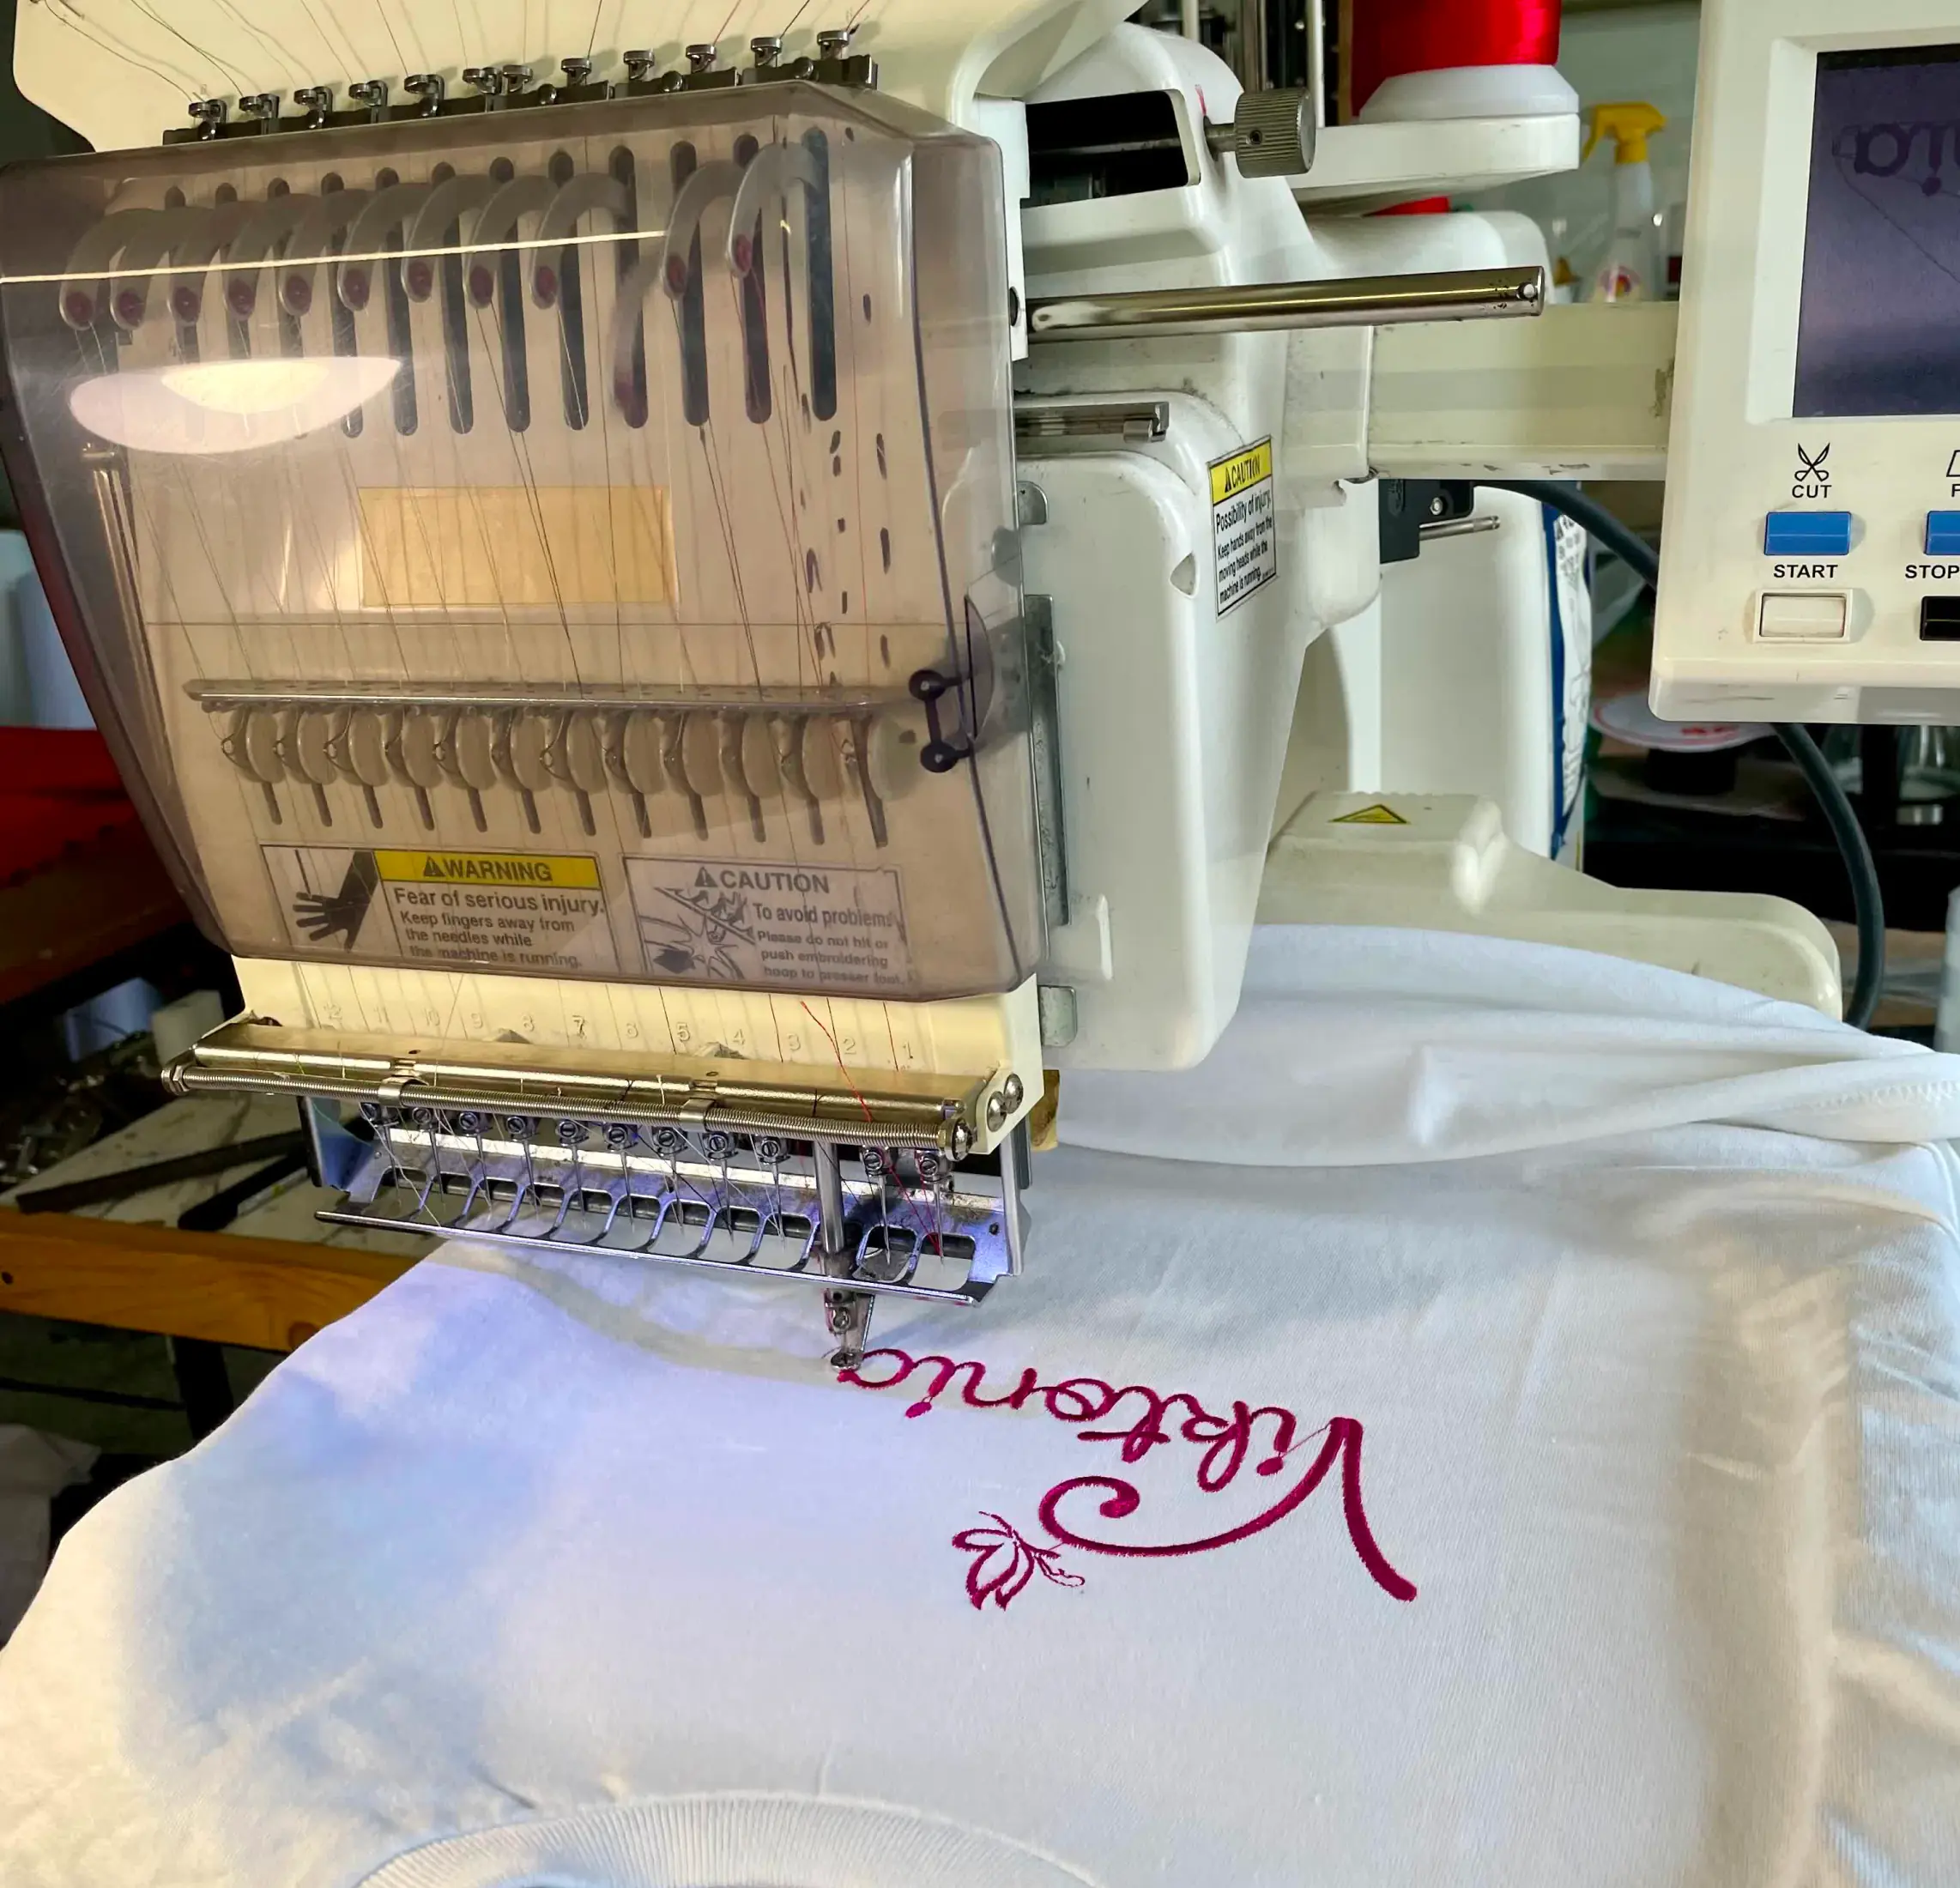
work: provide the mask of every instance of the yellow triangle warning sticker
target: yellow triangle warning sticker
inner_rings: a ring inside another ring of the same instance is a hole
[[[1411,823],[1384,803],[1377,802],[1346,814],[1336,817],[1328,823],[1403,826]]]

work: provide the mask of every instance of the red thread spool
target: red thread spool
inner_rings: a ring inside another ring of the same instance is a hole
[[[1358,112],[1383,82],[1402,75],[1464,67],[1556,64],[1559,46],[1561,0],[1355,0],[1349,56],[1352,112]]]

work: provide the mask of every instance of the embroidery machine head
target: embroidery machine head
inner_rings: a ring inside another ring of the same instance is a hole
[[[722,8],[687,2],[674,43],[610,56],[590,50],[602,9],[483,0],[471,33],[390,3],[350,14],[284,105],[291,47],[326,45],[296,3],[189,10],[169,25],[131,0],[20,10],[20,83],[99,149],[0,174],[1,445],[46,587],[93,707],[199,921],[234,953],[246,1008],[172,1068],[174,1087],[300,1097],[336,1223],[618,1253],[818,1286],[840,1363],[857,1356],[878,1294],[977,1300],[1022,1262],[1029,1119],[1050,1068],[1171,1069],[1202,1058],[1236,1007],[1282,775],[1328,788],[1379,787],[1381,658],[1322,632],[1365,614],[1382,586],[1375,469],[1424,469],[1422,451],[1369,442],[1378,336],[1530,328],[1546,294],[1541,256],[1438,271],[1413,234],[1300,214],[1328,116],[1323,83],[1250,94],[1195,42],[1122,24],[1122,0],[878,0],[805,40],[759,36],[741,64],[713,40]],[[1555,108],[1536,137],[1540,169],[1576,159],[1576,118]],[[1543,646],[1546,572],[1514,611],[1519,647]],[[1475,442],[1460,457],[1543,472],[1542,455]],[[1335,651],[1295,716],[1309,645]]]

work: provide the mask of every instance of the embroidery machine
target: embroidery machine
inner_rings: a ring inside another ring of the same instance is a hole
[[[1521,217],[1367,218],[1380,204],[1576,162],[1576,100],[1542,68],[1503,112],[1330,123],[1327,82],[1251,94],[1195,42],[1124,23],[1125,0],[875,0],[805,31],[759,0],[664,9],[656,45],[629,49],[632,8],[484,0],[469,27],[419,9],[330,9],[106,1],[20,9],[21,87],[99,150],[0,175],[5,455],[43,576],[91,703],[194,911],[235,954],[246,1008],[172,1068],[173,1086],[298,1096],[337,1222],[610,1251],[817,1286],[840,1364],[856,1359],[879,1294],[977,1300],[1023,1261],[1028,1130],[1049,1068],[1165,1069],[1201,1060],[1232,1014],[1254,917],[1489,928],[1654,958],[1834,1008],[1836,956],[1816,921],[1775,899],[1615,893],[1566,867],[1588,646],[1579,544],[1479,476],[1658,476],[1667,446],[1673,310],[1546,309],[1543,243]]]

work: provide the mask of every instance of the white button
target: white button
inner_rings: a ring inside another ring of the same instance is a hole
[[[1762,594],[1757,632],[1761,639],[1789,640],[1843,640],[1847,628],[1847,598],[1842,593],[1771,593]]]

